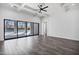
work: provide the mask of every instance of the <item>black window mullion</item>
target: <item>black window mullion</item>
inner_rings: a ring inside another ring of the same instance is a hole
[[[34,22],[32,22],[33,24],[33,37],[34,35]]]
[[[4,20],[4,41],[5,39],[5,18]]]
[[[39,22],[38,24],[38,36],[39,34]]]
[[[18,37],[18,20],[17,22],[17,39]]]
[[[26,38],[27,36],[27,21],[26,23]]]

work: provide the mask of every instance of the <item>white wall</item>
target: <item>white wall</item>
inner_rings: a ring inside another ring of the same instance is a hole
[[[26,21],[35,22],[39,23],[40,21],[38,17],[34,17],[30,12],[22,10],[19,10],[15,8],[13,8],[6,4],[0,4],[0,24],[2,27],[0,29],[0,41],[3,41],[4,39],[4,34],[3,36],[4,32],[4,25],[3,27],[4,23],[3,25],[3,19],[8,19],[17,20]]]
[[[50,14],[50,18],[47,18],[48,22],[47,23],[47,34],[48,36],[57,37],[70,39],[75,40],[79,40],[79,16],[78,18],[79,13],[79,9],[73,8],[71,8],[67,13],[62,7],[61,8],[59,4],[48,4],[49,6],[48,13]]]

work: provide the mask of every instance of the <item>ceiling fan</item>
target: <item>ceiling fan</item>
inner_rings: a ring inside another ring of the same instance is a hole
[[[43,7],[43,5],[39,5],[38,4],[39,10],[40,8],[39,13],[43,13],[41,12],[43,11],[47,12],[46,8],[48,8],[48,6]]]

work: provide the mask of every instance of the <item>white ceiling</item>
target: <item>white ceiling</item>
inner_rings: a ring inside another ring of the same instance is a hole
[[[25,4],[35,9],[38,9],[38,3],[27,3]]]
[[[19,7],[23,7],[21,9],[25,8],[27,10],[35,12],[33,13],[36,14],[34,13],[39,14],[39,9],[38,5],[41,4],[47,6],[49,6],[49,8],[48,8],[47,7],[47,10],[48,12],[43,12],[41,15],[47,14],[51,11],[48,11],[48,9],[49,9],[50,9],[50,6],[49,3],[11,3],[11,5],[14,4],[18,5]],[[75,7],[79,7],[79,4],[77,3],[59,3],[60,7],[61,7],[65,9],[69,9],[68,10],[71,8]],[[53,5],[55,3],[50,4]],[[52,7],[52,6],[51,5],[51,7]]]
[[[23,10],[24,9],[29,11],[32,12],[37,15],[44,16],[45,15],[46,16],[48,12],[45,12],[41,13],[43,14],[39,13],[39,9],[38,5],[41,4],[44,6],[48,4],[42,3],[10,3],[9,4],[11,7],[15,7],[16,9]]]

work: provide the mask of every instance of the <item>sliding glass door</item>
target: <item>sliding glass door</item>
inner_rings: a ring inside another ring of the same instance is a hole
[[[33,35],[34,30],[33,29],[33,22],[27,22],[27,36]]]
[[[17,36],[17,22],[12,20],[6,19],[5,20],[4,24],[5,22],[4,26],[5,24],[5,30],[4,28],[5,32],[5,39],[14,38],[18,37]]]
[[[28,22],[22,21],[18,21],[7,19],[5,19],[4,22],[4,38],[7,39],[17,38],[22,37],[30,36],[39,35],[39,24],[38,23]]]
[[[26,22],[18,21],[18,37],[26,36]]]

